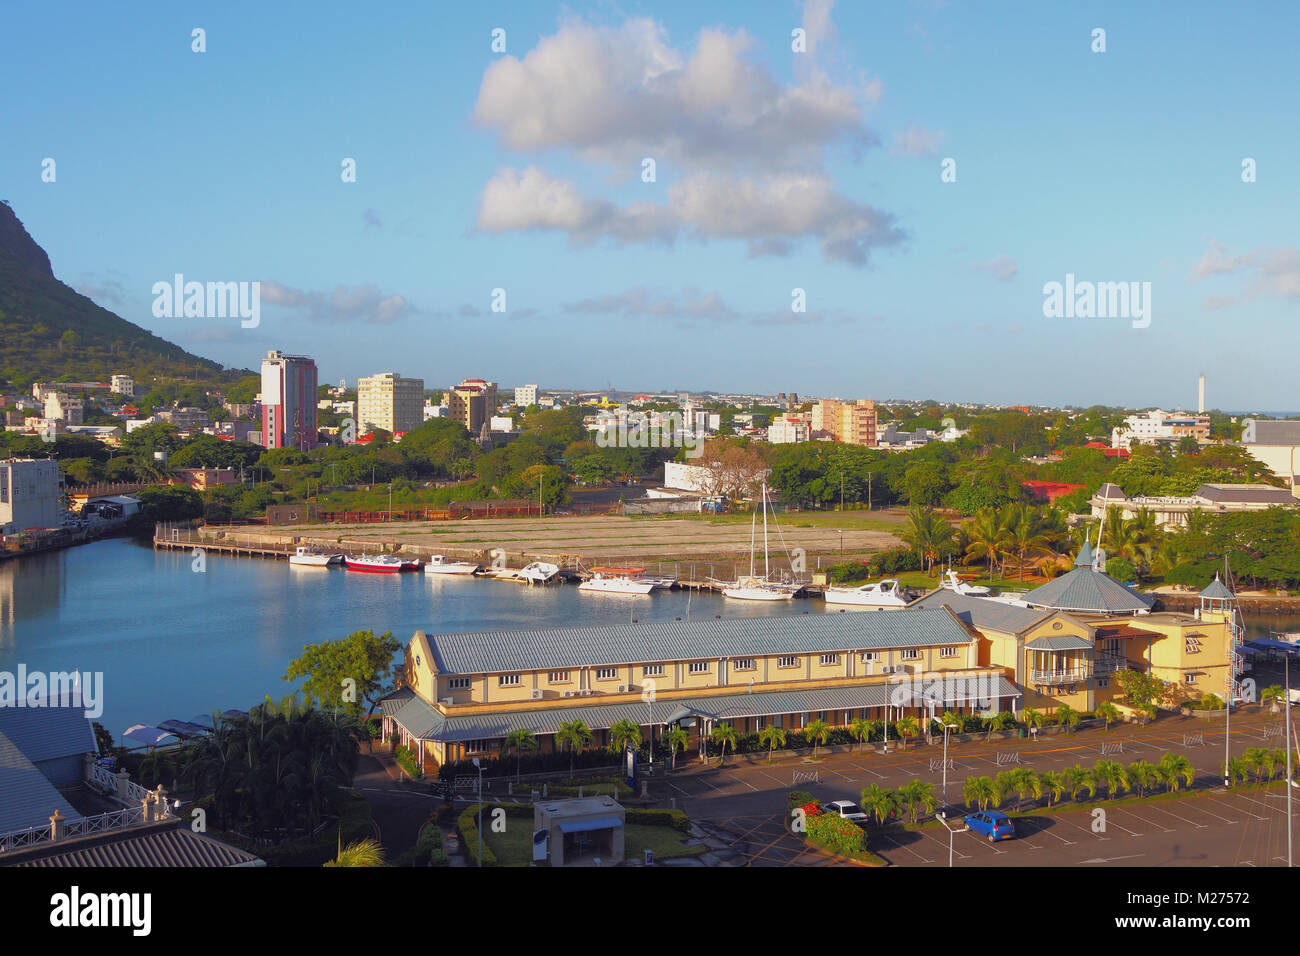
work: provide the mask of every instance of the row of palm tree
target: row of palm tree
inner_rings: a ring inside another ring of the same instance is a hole
[[[1046,771],[1040,774],[1027,767],[1015,767],[999,773],[996,777],[982,776],[967,778],[962,789],[966,806],[983,810],[1001,806],[1013,793],[1020,804],[1028,798],[1037,800],[1046,795],[1050,807],[1067,795],[1074,801],[1084,791],[1091,800],[1103,786],[1109,799],[1134,790],[1140,797],[1162,786],[1170,793],[1193,785],[1195,773],[1190,760],[1183,754],[1167,753],[1155,764],[1140,759],[1126,766],[1116,761],[1102,759],[1090,768],[1077,764],[1059,771]]]
[[[860,792],[860,806],[865,813],[879,824],[883,824],[892,816],[896,815],[912,823],[916,823],[920,816],[927,816],[935,812],[938,806],[938,799],[932,783],[914,780],[892,791],[873,783]]]
[[[1245,782],[1249,776],[1254,776],[1256,783],[1274,779],[1279,772],[1283,772],[1286,765],[1286,751],[1281,748],[1271,748],[1256,747],[1247,749],[1240,757],[1228,759],[1227,774],[1231,782]]]

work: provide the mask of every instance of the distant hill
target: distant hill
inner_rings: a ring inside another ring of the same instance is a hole
[[[138,382],[197,382],[204,385],[226,385],[253,374],[246,370],[226,370],[219,363],[197,356],[102,307],[55,278],[48,255],[31,237],[8,203],[0,199],[0,379],[9,379],[24,388],[33,381],[57,380],[62,377],[80,381],[107,381],[113,373],[131,374]]]

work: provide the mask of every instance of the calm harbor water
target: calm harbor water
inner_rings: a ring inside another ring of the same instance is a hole
[[[208,555],[204,573],[193,572],[189,553],[154,551],[150,546],[121,538],[0,564],[0,671],[15,672],[20,662],[30,670],[98,672],[104,674],[103,723],[116,738],[131,724],[190,718],[218,707],[246,709],[269,694],[275,699],[297,687],[281,679],[286,666],[306,644],[341,638],[358,629],[389,631],[404,643],[417,628],[432,633],[582,624],[613,624],[639,621],[825,613],[820,600],[768,603],[728,601],[718,596],[663,592],[648,597],[590,594],[571,586],[529,588],[509,583],[418,574],[380,575],[290,566],[287,562]],[[1300,628],[1300,618],[1255,616],[1246,623],[1253,636]]]
[[[418,628],[432,633],[587,624],[682,619],[823,613],[821,601],[762,603],[728,601],[718,596],[689,595],[664,591],[648,597],[590,594],[568,585],[531,588],[503,582],[409,573],[392,575],[351,573],[335,568],[304,568],[280,561],[207,555],[205,572],[195,572],[188,552],[163,552],[130,540],[113,539],[0,564],[0,671],[15,672],[20,662],[29,670],[98,672],[104,674],[103,724],[116,738],[132,723],[154,724],[170,718],[185,720],[217,708],[247,709],[268,694],[277,699],[298,685],[281,679],[287,665],[307,644],[342,638],[356,630],[390,631],[402,643]]]

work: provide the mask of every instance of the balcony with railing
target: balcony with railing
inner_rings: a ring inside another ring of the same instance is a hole
[[[1044,669],[1032,669],[1032,684],[1051,685],[1081,683],[1091,678],[1092,674],[1091,668],[1085,665],[1066,668]]]

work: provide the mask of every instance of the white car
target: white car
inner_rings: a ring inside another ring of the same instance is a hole
[[[824,806],[825,811],[860,825],[865,824],[869,821],[868,815],[856,804],[850,801],[841,800],[827,803]]]

